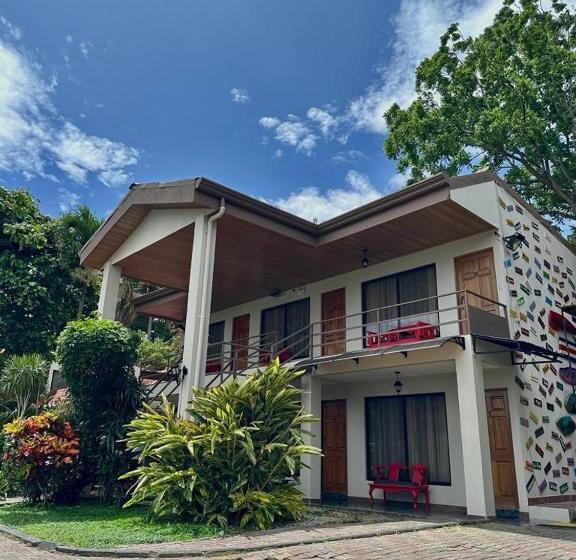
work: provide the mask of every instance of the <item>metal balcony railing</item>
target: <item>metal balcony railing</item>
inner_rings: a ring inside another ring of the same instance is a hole
[[[450,293],[423,298],[311,323],[281,340],[273,332],[252,337],[241,344],[230,341],[209,345],[206,373],[211,378],[206,386],[212,386],[225,381],[231,377],[243,376],[256,368],[264,366],[274,357],[278,356],[282,363],[303,361],[312,362],[316,358],[342,354],[351,350],[366,350],[367,353],[393,346],[445,336],[457,336],[465,334],[478,334],[498,336],[509,336],[506,305],[468,290],[461,290]],[[219,352],[214,352],[214,347],[219,347]]]

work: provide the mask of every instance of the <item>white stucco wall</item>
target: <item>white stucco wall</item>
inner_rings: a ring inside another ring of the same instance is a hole
[[[347,420],[348,496],[364,498],[368,497],[366,442],[365,397],[395,395],[392,384],[395,378],[388,375],[377,381],[338,384],[326,382],[322,386],[322,400],[347,399]],[[401,395],[429,393],[445,393],[451,476],[451,485],[434,485],[430,487],[430,499],[431,503],[464,507],[466,503],[464,488],[464,476],[456,380],[455,370],[444,374],[435,374],[424,376],[402,378],[404,386]],[[411,499],[403,494],[397,494],[393,499]],[[382,498],[377,493],[376,498]]]

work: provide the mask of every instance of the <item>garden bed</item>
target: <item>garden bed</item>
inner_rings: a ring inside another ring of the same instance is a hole
[[[108,505],[91,502],[86,502],[71,506],[31,506],[23,504],[7,505],[0,507],[0,524],[10,527],[37,538],[52,541],[62,545],[85,548],[111,548],[136,544],[149,544],[179,541],[184,542],[196,539],[224,535],[225,531],[215,526],[174,519],[168,520],[149,520],[147,507],[134,507],[124,510],[120,506]],[[286,524],[278,524],[274,528],[305,528],[360,523],[383,522],[387,517],[379,513],[362,513],[318,506],[312,506],[303,520]],[[239,533],[239,529],[231,528],[228,533]]]

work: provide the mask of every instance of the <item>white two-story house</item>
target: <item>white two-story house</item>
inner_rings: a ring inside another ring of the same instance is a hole
[[[131,277],[163,288],[136,300],[136,312],[178,321],[184,327],[182,375],[178,389],[179,409],[184,415],[194,387],[216,385],[265,365],[274,355],[305,370],[303,405],[321,420],[309,441],[322,447],[324,457],[310,459],[311,469],[303,473],[302,486],[309,499],[342,497],[365,499],[377,464],[427,464],[431,503],[459,508],[474,516],[494,516],[497,510],[517,510],[537,517],[576,498],[575,441],[571,419],[574,411],[572,353],[576,348],[571,305],[576,303],[576,256],[563,238],[491,171],[460,177],[434,176],[325,222],[314,224],[206,179],[132,185],[127,195],[80,253],[83,266],[104,270],[99,309],[102,318],[114,318],[121,277]],[[559,518],[569,514],[569,507],[554,514]]]

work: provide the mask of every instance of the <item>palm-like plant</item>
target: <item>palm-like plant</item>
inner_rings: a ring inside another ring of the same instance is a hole
[[[21,356],[13,355],[6,359],[0,377],[0,394],[3,400],[13,403],[13,413],[16,418],[23,418],[29,410],[32,404],[37,401],[45,390],[48,376],[49,365],[40,354],[26,354]]]
[[[92,236],[100,226],[102,222],[92,212],[88,206],[84,205],[80,205],[74,209],[61,215],[59,219],[60,230],[65,241],[73,254],[70,258],[77,259],[77,254],[84,245]],[[72,272],[73,278],[80,284],[81,288],[80,299],[78,305],[77,318],[82,319],[87,292],[89,287],[96,287],[100,281],[100,274],[96,271],[83,268],[79,264]]]

